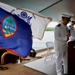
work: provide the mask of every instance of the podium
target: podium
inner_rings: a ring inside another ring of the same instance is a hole
[[[75,75],[75,40],[73,41],[68,42],[68,74],[71,75]]]

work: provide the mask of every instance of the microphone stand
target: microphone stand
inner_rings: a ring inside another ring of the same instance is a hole
[[[7,70],[9,68],[7,67],[3,67],[4,62],[3,64],[4,60],[3,58],[6,52],[2,54],[1,57],[1,61],[0,70]]]

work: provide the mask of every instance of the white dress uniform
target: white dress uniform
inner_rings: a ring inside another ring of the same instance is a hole
[[[73,21],[72,25],[69,26],[69,28],[71,36],[69,37],[69,41],[71,41],[75,40],[75,30],[74,26],[75,22],[75,16],[72,16],[71,19],[72,23]]]
[[[71,41],[75,40],[75,29],[71,24],[69,27],[71,35],[69,38],[69,41]]]
[[[64,73],[67,74],[68,72],[67,68],[68,70],[68,66],[67,62],[68,64],[67,59],[68,61],[67,54],[67,26],[66,26],[61,23],[60,24],[56,26],[54,32],[55,41],[55,45],[56,59],[56,69],[57,73],[61,72],[62,74],[62,63],[63,61],[64,69]]]

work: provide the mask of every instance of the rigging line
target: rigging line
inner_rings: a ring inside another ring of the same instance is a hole
[[[56,2],[49,6],[45,8],[38,12],[40,13],[49,8],[53,6],[62,1],[64,0],[60,0]]]

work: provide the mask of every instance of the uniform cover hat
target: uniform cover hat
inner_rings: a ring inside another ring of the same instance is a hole
[[[63,14],[62,13],[62,17],[67,18],[71,18],[71,15]]]
[[[75,21],[75,16],[72,16],[71,19],[71,21]]]

